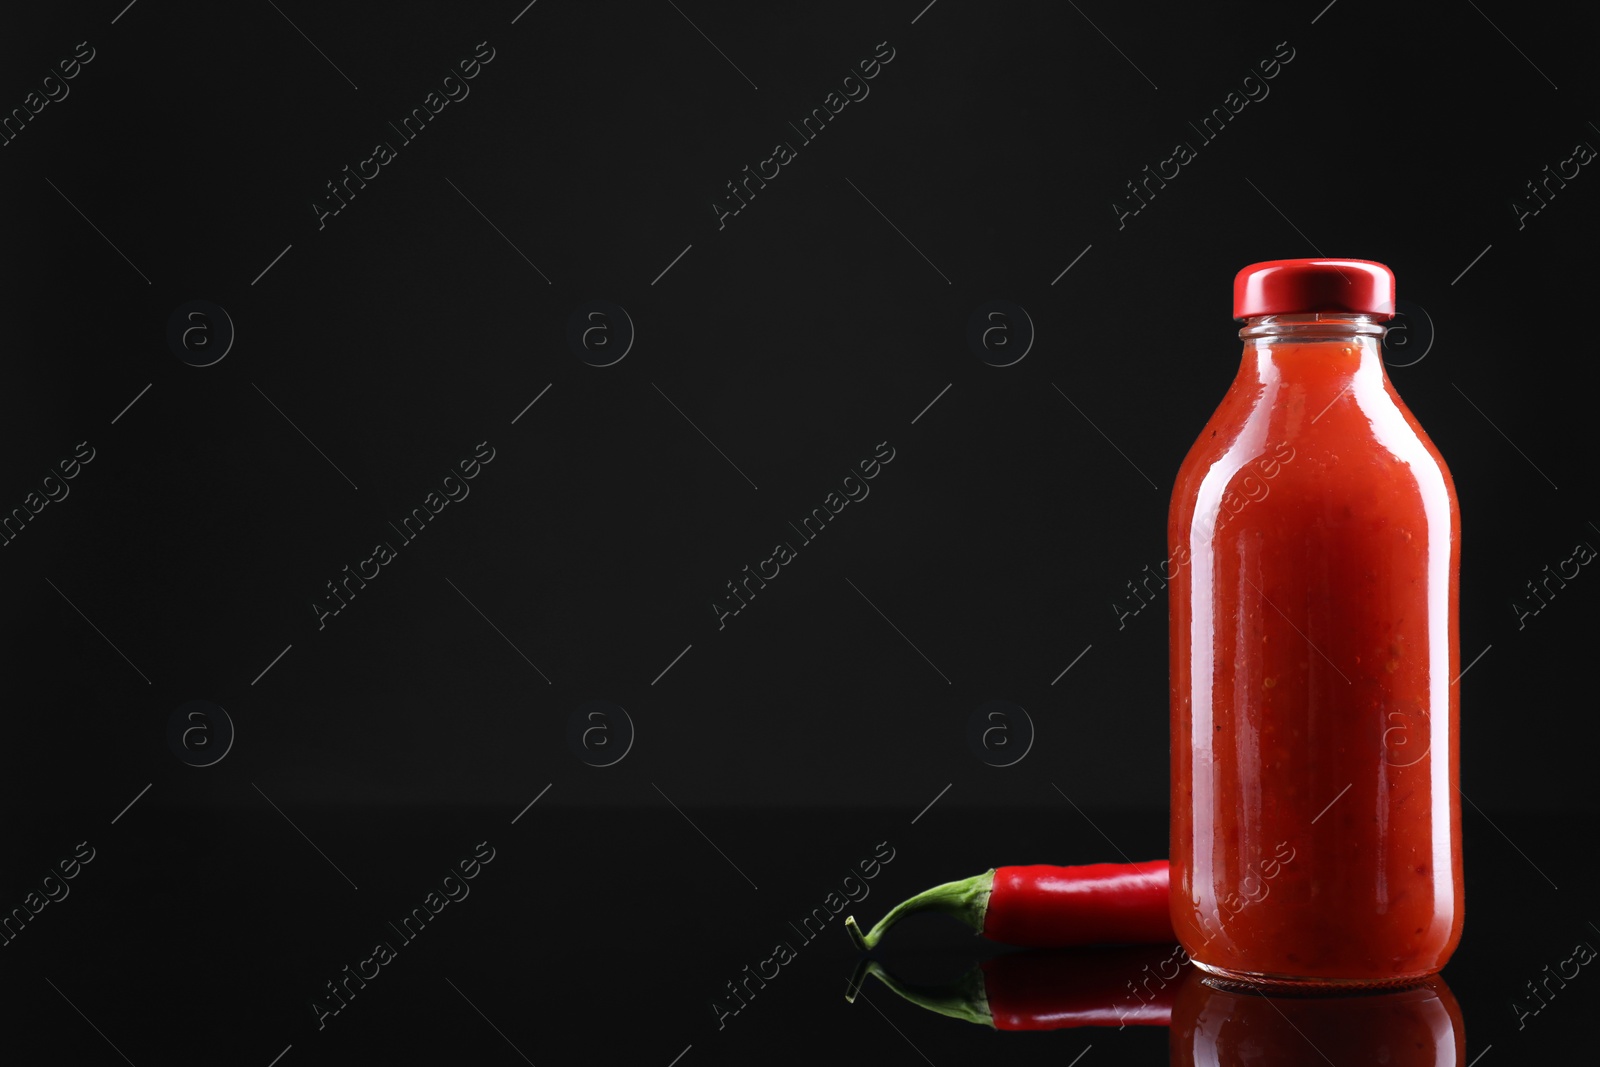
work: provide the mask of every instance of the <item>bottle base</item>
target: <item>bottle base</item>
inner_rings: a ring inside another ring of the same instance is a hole
[[[1352,992],[1397,990],[1425,984],[1438,972],[1431,971],[1383,978],[1341,978],[1315,977],[1239,971],[1200,962],[1191,957],[1191,962],[1207,976],[1206,983],[1252,992],[1274,992],[1288,994],[1317,994],[1333,992]]]

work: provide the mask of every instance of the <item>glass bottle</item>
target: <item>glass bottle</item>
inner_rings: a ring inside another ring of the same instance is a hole
[[[1386,267],[1365,260],[1278,260],[1246,267],[1235,280],[1235,318],[1243,320],[1244,355],[1234,382],[1181,466],[1171,504],[1171,913],[1181,946],[1202,970],[1238,981],[1304,986],[1353,987],[1410,984],[1440,970],[1460,940],[1462,900],[1457,728],[1459,513],[1452,479],[1439,453],[1391,386],[1379,344],[1393,312],[1394,278]]]

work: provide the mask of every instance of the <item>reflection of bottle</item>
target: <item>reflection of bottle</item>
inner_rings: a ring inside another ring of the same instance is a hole
[[[1396,991],[1353,992],[1340,995],[1294,996],[1219,987],[1192,969],[1174,1004],[1169,1038],[1170,1062],[1175,1067],[1222,1067],[1291,1064],[1382,1064],[1388,1067],[1455,1067],[1466,1062],[1464,1028],[1461,1010],[1443,980],[1434,976],[1419,987]]]
[[[1197,967],[1235,979],[1330,986],[1399,985],[1439,971],[1456,946],[1462,922],[1460,817],[1457,784],[1459,512],[1450,472],[1385,375],[1379,341],[1393,312],[1394,276],[1380,264],[1355,260],[1286,260],[1248,266],[1235,281],[1235,317],[1245,320],[1243,359],[1235,381],[1180,468],[1170,509],[1172,775],[1171,902],[1174,931]]]

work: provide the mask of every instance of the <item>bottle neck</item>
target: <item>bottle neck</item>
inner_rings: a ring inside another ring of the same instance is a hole
[[[1383,322],[1371,314],[1350,312],[1321,312],[1254,316],[1247,318],[1238,335],[1245,342],[1241,371],[1263,379],[1352,374],[1363,370],[1384,378],[1381,343],[1387,329]]]
[[[1376,317],[1366,313],[1344,312],[1307,313],[1264,315],[1248,317],[1239,332],[1240,339],[1255,341],[1280,339],[1290,341],[1335,341],[1358,337],[1373,337],[1381,340],[1388,328]]]

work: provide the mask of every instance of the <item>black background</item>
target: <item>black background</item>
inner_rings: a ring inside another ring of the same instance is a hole
[[[0,108],[8,113],[84,40],[95,57],[0,153],[7,321],[0,509],[16,508],[84,440],[96,458],[0,552],[6,691],[4,909],[85,838],[99,857],[0,954],[15,1049],[53,1049],[71,1062],[168,1062],[319,1062],[451,1052],[490,1062],[552,1062],[578,1037],[619,1063],[863,1056],[954,1061],[962,1025],[877,1001],[896,1025],[837,996],[854,956],[833,930],[721,1031],[709,1000],[882,840],[898,849],[861,914],[926,884],[998,865],[1164,854],[1167,720],[1165,599],[1129,616],[1126,584],[1161,562],[1168,492],[1181,458],[1236,370],[1231,276],[1253,260],[1320,254],[1380,259],[1411,310],[1389,374],[1454,470],[1462,511],[1462,756],[1472,917],[1450,980],[1466,1009],[1469,1050],[1533,1057],[1594,1002],[1584,981],[1519,1030],[1510,1002],[1592,930],[1595,701],[1581,681],[1596,638],[1587,569],[1534,616],[1524,585],[1600,536],[1594,500],[1589,256],[1600,199],[1586,168],[1518,228],[1525,183],[1599,139],[1589,19],[1498,6],[971,4],[590,4],[212,5],[117,0],[0,15]],[[482,839],[503,855],[429,936],[320,1032],[306,1003]],[[494,462],[323,629],[311,604],[483,440]],[[895,50],[869,87],[720,230],[713,204],[883,41]],[[895,458],[740,614],[719,621],[713,604],[884,441]],[[168,717],[190,699],[223,705],[238,734],[222,763],[187,767],[167,745]],[[1014,767],[987,767],[968,744],[968,717],[991,698],[1026,707],[1037,737]],[[238,333],[226,359],[197,369],[167,345],[168,318],[191,299],[223,306]],[[620,363],[589,366],[568,345],[569,317],[593,299],[624,306],[638,336]],[[621,762],[593,768],[566,741],[573,710],[597,698],[625,708],[637,735]],[[1025,359],[995,368],[968,346],[969,317],[991,299],[1025,307],[1036,335]],[[412,144],[389,129],[484,40],[494,57]],[[383,139],[397,157],[321,227],[311,204]],[[1188,127],[1289,48],[1294,56],[1211,144]],[[1198,156],[1121,227],[1114,203],[1182,139]],[[981,1045],[986,1054],[1072,1058],[1088,1039],[1060,1034]],[[1091,1054],[1161,1062],[1161,1035],[1122,1033]],[[967,952],[962,935],[931,922],[902,943]]]

